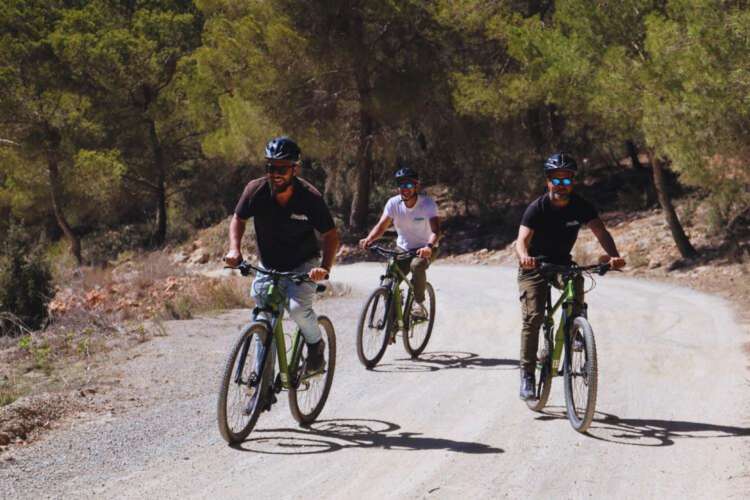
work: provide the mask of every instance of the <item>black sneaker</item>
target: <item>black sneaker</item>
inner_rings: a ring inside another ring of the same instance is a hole
[[[535,376],[534,372],[527,372],[521,369],[521,378],[520,391],[519,395],[522,400],[526,400],[533,399],[535,395]]]
[[[322,373],[325,371],[326,364],[324,356],[325,350],[325,342],[321,339],[320,341],[314,344],[307,344],[307,357],[304,376],[308,377]]]

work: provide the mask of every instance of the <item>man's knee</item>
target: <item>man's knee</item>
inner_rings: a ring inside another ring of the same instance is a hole
[[[306,304],[295,301],[290,301],[289,308],[289,314],[291,318],[295,320],[300,319],[305,319],[314,318],[315,314],[312,308],[312,304]]]

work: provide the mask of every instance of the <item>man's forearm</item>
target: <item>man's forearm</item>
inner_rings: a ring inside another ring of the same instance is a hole
[[[615,243],[609,231],[606,230],[601,233],[597,235],[599,242],[601,246],[610,257],[618,257],[620,256]]]
[[[528,247],[525,241],[518,239],[517,238],[515,246],[515,250],[517,254],[517,257],[520,258],[528,257]]]
[[[380,238],[385,232],[387,228],[387,225],[382,223],[378,223],[370,232],[367,237],[367,240],[374,241]]]
[[[236,251],[241,253],[241,241],[245,231],[246,222],[235,215],[234,215],[230,223],[229,237],[230,241],[230,250]]]
[[[430,220],[431,231],[432,231],[428,239],[428,245],[433,247],[438,245],[439,240],[441,235],[440,223],[438,217]]]
[[[329,271],[331,270],[339,244],[339,237],[336,229],[332,229],[323,235],[323,253],[321,266]]]

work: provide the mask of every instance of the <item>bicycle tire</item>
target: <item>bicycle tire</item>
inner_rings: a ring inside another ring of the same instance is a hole
[[[220,384],[217,405],[217,420],[220,433],[227,443],[234,444],[241,442],[247,437],[254,427],[260,414],[266,406],[268,391],[272,376],[273,362],[269,363],[267,357],[270,351],[270,333],[266,325],[262,323],[252,323],[244,328],[227,357]],[[262,369],[252,394],[246,395],[250,397],[241,398],[244,392],[251,388],[244,389],[234,379],[243,350],[246,342],[248,346],[244,353],[245,357],[242,374],[248,373],[248,381],[252,375],[252,368],[260,363]],[[264,359],[256,362],[254,357],[257,353],[252,338],[257,338],[265,347],[262,355]],[[240,397],[240,401],[235,403],[229,408],[231,394]],[[231,425],[230,418],[238,422],[236,428]],[[242,415],[247,418],[241,420]],[[245,420],[244,424],[239,422]],[[241,409],[241,414],[237,413]]]
[[[597,396],[598,370],[595,341],[592,328],[587,320],[582,317],[576,317],[573,322],[566,345],[566,357],[564,365],[565,396],[568,420],[576,431],[583,433],[587,431],[594,417]],[[578,336],[580,340],[577,346],[573,344]]]
[[[333,325],[328,317],[320,315],[318,319],[323,338],[326,344],[326,369],[324,373],[306,380],[301,378],[305,356],[300,356],[299,365],[290,370],[297,382],[288,390],[289,402],[291,412],[296,421],[301,424],[308,424],[314,421],[320,414],[329,395],[335,371],[336,361],[336,338]],[[313,399],[315,404],[304,404],[309,398]]]
[[[378,287],[371,294],[364,305],[358,322],[356,343],[358,359],[368,369],[372,369],[381,360],[388,345],[392,320],[392,314],[388,314],[392,308],[389,303],[391,291],[385,287]],[[369,327],[377,316],[379,318],[382,313],[382,319],[378,319],[378,323],[374,330],[382,335],[382,340],[375,335],[370,333],[374,329]],[[375,347],[376,350],[367,349],[365,345]],[[378,311],[378,306],[382,306],[382,312]],[[368,331],[365,331],[366,326]]]
[[[424,324],[422,323],[413,323],[411,318],[409,309],[413,298],[411,291],[410,291],[405,314],[407,323],[404,334],[402,337],[405,350],[410,355],[412,359],[416,359],[425,349],[430,339],[434,323],[436,307],[435,300],[435,293],[432,286],[428,281],[425,291],[426,298],[429,297],[428,318],[426,329],[423,335],[414,335],[414,330],[415,326]]]

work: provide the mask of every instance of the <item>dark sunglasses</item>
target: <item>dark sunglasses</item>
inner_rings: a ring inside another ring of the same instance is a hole
[[[554,178],[550,179],[550,181],[554,186],[558,186],[562,185],[567,186],[571,186],[573,182],[573,178]]]
[[[400,189],[414,189],[416,186],[416,184],[412,182],[409,181],[409,182],[400,183],[399,186]]]
[[[293,166],[289,165],[279,165],[267,164],[266,169],[267,173],[274,174],[283,175],[287,175],[287,174]]]

